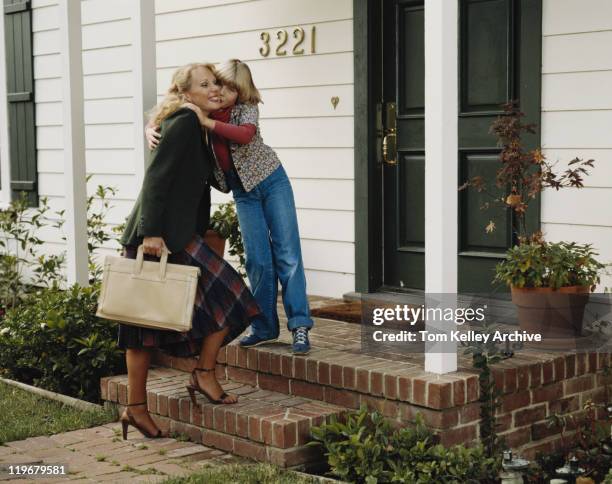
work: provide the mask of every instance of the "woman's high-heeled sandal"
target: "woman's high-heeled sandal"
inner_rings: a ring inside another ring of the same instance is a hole
[[[204,368],[194,368],[191,374],[190,380],[190,384],[186,386],[186,388],[190,394],[191,400],[194,406],[198,404],[197,403],[195,393],[196,391],[202,394],[210,403],[217,404],[233,404],[237,402],[227,402],[223,401],[229,396],[225,391],[220,395],[218,399],[214,399],[208,392],[200,387],[197,378],[196,372],[199,371],[208,372],[215,371],[214,367],[213,369]]]
[[[152,434],[146,429],[142,427],[134,420],[133,415],[129,412],[129,407],[136,406],[145,405],[148,403],[146,402],[128,404],[124,406],[126,406],[125,412],[120,419],[122,426],[123,440],[127,440],[127,434],[129,425],[133,426],[142,433],[145,437],[150,438],[162,438],[162,432],[159,428],[156,434]]]

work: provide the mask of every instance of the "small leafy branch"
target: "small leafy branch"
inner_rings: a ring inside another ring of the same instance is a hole
[[[470,187],[489,196],[491,200],[483,204],[481,208],[486,209],[496,206],[511,210],[513,215],[512,219],[513,235],[519,244],[531,240],[527,230],[525,215],[530,203],[546,188],[560,189],[568,187],[583,188],[583,176],[588,175],[588,168],[593,168],[594,160],[573,159],[568,164],[568,168],[560,173],[555,172],[556,163],[549,163],[540,148],[526,151],[522,142],[522,135],[535,133],[536,125],[523,123],[524,113],[520,112],[515,101],[504,105],[504,115],[499,117],[491,126],[490,132],[497,136],[501,151],[499,158],[502,165],[497,172],[494,186],[505,194],[501,196],[492,194],[492,186],[481,176],[474,176],[459,187],[459,191]],[[495,230],[495,223],[491,220],[486,228],[487,233]],[[536,232],[535,237],[541,237]]]
[[[229,255],[238,257],[239,261],[238,271],[243,277],[246,275],[245,270],[246,259],[245,258],[243,241],[236,212],[235,202],[231,202],[220,204],[211,217],[210,222],[210,229],[214,230],[223,238],[229,241]]]

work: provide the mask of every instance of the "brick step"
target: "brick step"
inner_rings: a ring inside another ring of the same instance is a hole
[[[162,430],[187,434],[192,441],[249,458],[286,467],[317,463],[323,459],[320,449],[305,446],[311,439],[311,428],[328,421],[331,415],[340,415],[344,410],[337,406],[260,388],[247,383],[230,380],[221,380],[222,385],[227,392],[239,395],[239,403],[232,405],[213,405],[200,395],[196,398],[198,404],[194,406],[185,387],[189,377],[182,371],[166,368],[153,368],[149,373],[147,385],[149,411]],[[127,403],[127,375],[102,378],[101,383],[102,399],[119,404],[120,408]]]

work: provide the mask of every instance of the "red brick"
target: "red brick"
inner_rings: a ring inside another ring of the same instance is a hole
[[[400,376],[398,379],[398,396],[401,401],[407,402],[411,400],[412,396],[412,381],[409,377]]]
[[[321,385],[300,381],[296,380],[292,380],[290,384],[291,394],[298,396],[315,400],[323,400],[324,398],[325,387]]]
[[[208,430],[203,430],[202,441],[204,445],[230,452],[233,451],[234,438],[231,436]]]
[[[220,348],[217,355],[217,363],[221,364],[225,364],[227,361],[227,346]]]
[[[179,418],[179,403],[178,396],[174,395],[172,395],[168,397],[168,415],[171,419],[178,420]]]
[[[318,381],[318,361],[313,359],[308,359],[306,363],[306,367],[307,379],[310,382],[317,383]]]
[[[330,367],[329,363],[321,361],[319,361],[318,368],[318,383],[324,385],[329,385],[330,381]]]
[[[480,403],[476,402],[461,406],[459,409],[460,423],[464,424],[475,421],[480,419]]]
[[[590,374],[589,374],[573,378],[564,382],[565,384],[565,389],[564,394],[568,396],[577,393],[585,392],[594,388],[594,375]]]
[[[202,416],[202,424],[205,428],[210,429],[214,429],[214,411],[215,405],[213,404],[207,403],[200,405]]]
[[[412,381],[412,399],[413,403],[424,406],[428,405],[427,404],[427,398],[426,393],[427,385],[427,381],[419,378],[414,378]]]
[[[506,444],[511,448],[517,448],[531,441],[531,431],[529,427],[524,428],[518,429],[501,435],[505,440]]]
[[[384,396],[384,391],[383,374],[377,371],[370,371],[370,394],[377,396]]]
[[[262,462],[267,460],[267,454],[265,446],[240,439],[234,439],[233,453],[234,453],[240,456]]]
[[[259,351],[254,348],[251,348],[247,349],[247,368],[253,370],[257,370],[258,368],[258,352]]]
[[[202,413],[201,406],[199,405],[193,406],[192,404],[192,407],[190,423],[196,426],[202,427]]]
[[[153,392],[149,391],[147,393],[147,407],[149,412],[152,413],[157,413],[157,394]]]
[[[225,415],[225,405],[218,405],[214,407],[213,412],[214,430],[225,433],[226,424]]]
[[[523,365],[517,368],[517,391],[527,390],[529,387],[529,366]]]
[[[225,413],[225,432],[229,434],[237,434],[237,419],[236,412],[235,414],[230,407]]]
[[[303,446],[292,449],[283,449],[269,448],[268,451],[269,459],[270,463],[284,468],[297,466],[309,462],[315,462],[323,460],[322,449],[318,446]]]
[[[553,362],[554,366],[554,380],[557,381],[563,380],[565,377],[565,358],[562,356],[555,358]]]
[[[157,413],[162,416],[167,416],[168,414],[168,398],[167,396],[162,394],[158,394],[158,411]]]
[[[553,381],[554,371],[554,366],[552,361],[547,361],[542,364],[542,384],[545,385],[552,382]]]
[[[576,374],[576,355],[574,354],[567,354],[569,355],[565,355],[565,378],[567,379],[572,378],[577,375]]]
[[[294,447],[297,443],[297,423],[294,421],[283,419],[273,421],[273,432],[272,445],[282,448],[287,448]]]
[[[532,402],[533,404],[552,401],[559,399],[563,397],[563,382],[557,382],[552,384],[548,385],[532,390]]]
[[[385,398],[393,399],[397,399],[398,391],[398,377],[394,375],[386,374],[384,376],[384,394]]]
[[[127,383],[119,383],[118,388],[118,401],[120,404],[125,405],[128,403],[127,390]]]
[[[343,366],[336,364],[330,364],[330,385],[338,388],[342,388],[342,380]]]
[[[236,434],[241,437],[247,438],[249,434],[249,420],[248,415],[238,413],[236,416]]]
[[[343,388],[351,390],[356,388],[356,373],[354,368],[347,366],[343,366]]]
[[[385,417],[395,419],[399,416],[399,406],[398,402],[396,402],[377,397],[366,395],[360,394],[359,406],[365,406],[371,410],[375,410],[384,415]]]
[[[263,351],[259,351],[257,352],[258,358],[258,371],[266,373],[270,372],[270,353]]]
[[[514,427],[521,427],[532,423],[537,422],[546,418],[546,404],[541,404],[536,406],[529,408],[516,411],[514,417]]]
[[[588,370],[586,370],[590,373],[595,373],[597,369],[597,363],[598,359],[597,357],[597,353],[588,353],[587,360],[588,358]]]
[[[561,429],[557,425],[549,426],[549,422],[539,422],[535,423],[531,426],[532,436],[532,440],[537,441],[560,433]]]
[[[248,435],[249,439],[254,441],[263,442],[261,421],[260,417],[256,415],[249,415],[248,420]]]
[[[306,359],[302,358],[295,358],[294,365],[294,378],[301,380],[306,380]]]
[[[477,376],[471,376],[466,381],[466,402],[473,402],[478,400],[479,396],[479,381]]]
[[[467,444],[475,440],[477,436],[477,425],[469,425],[467,426],[445,430],[440,433],[440,443],[445,447],[449,447],[458,444]]]
[[[329,403],[343,407],[355,409],[359,408],[359,394],[354,392],[345,390],[341,390],[330,387],[325,387],[324,401]]]
[[[577,353],[576,356],[576,376],[584,375],[587,371],[587,361],[586,354],[584,353]]]
[[[179,403],[179,419],[184,422],[190,423],[191,403],[190,398],[180,398]]]
[[[507,414],[496,416],[496,431],[499,432],[503,432],[508,430],[512,428],[512,415],[511,413],[507,413]]]
[[[356,388],[358,392],[365,393],[369,393],[370,389],[369,369],[359,368],[356,371]]]
[[[227,367],[227,377],[232,380],[238,382],[247,384],[251,384],[256,381],[257,376],[257,372],[250,370],[241,368],[231,367]]]
[[[302,419],[297,422],[297,445],[303,445],[307,443],[312,440],[311,433],[311,427],[310,420]]]
[[[495,387],[499,392],[503,392],[504,390],[504,373],[503,369],[499,368],[492,368],[491,373]]]
[[[293,376],[293,356],[289,355],[282,355],[281,358],[281,375],[286,377],[288,378],[292,378]]]
[[[438,409],[445,408],[449,408],[453,406],[452,383],[433,382],[429,382],[428,387],[428,407]]]
[[[282,417],[278,416],[279,417],[272,417],[268,419],[261,419],[261,436],[264,443],[271,446],[273,439],[273,419],[279,419]]]
[[[580,405],[579,400],[579,394],[571,397],[560,399],[555,400],[549,402],[549,414],[562,414],[575,411],[579,409]]]
[[[286,394],[289,394],[289,379],[281,376],[264,374],[259,373],[258,378],[258,385],[261,389],[274,391]]]
[[[419,407],[410,404],[398,403],[401,422],[411,422],[415,420],[417,414],[420,414],[423,418],[427,426],[438,429],[446,429],[451,428],[457,425],[459,420],[459,413],[457,409],[435,410]]]
[[[237,345],[229,345],[227,346],[226,357],[226,362],[228,366],[235,366],[237,361]]]
[[[504,371],[504,393],[511,393],[517,390],[517,368],[506,368]]]
[[[241,368],[247,368],[247,360],[248,348],[238,347],[236,351],[237,358],[236,359],[236,365]]]
[[[529,366],[530,380],[529,388],[535,388],[540,386],[542,382],[542,365],[538,363]]]
[[[170,423],[170,432],[176,432],[187,435],[190,441],[197,443],[202,443],[202,434],[203,430],[201,428],[191,425],[171,420]]]
[[[509,394],[502,397],[502,410],[505,412],[510,412],[519,408],[528,406],[530,403],[530,395],[528,391],[522,392]]]
[[[108,384],[110,377],[104,377],[100,380],[101,400],[108,400]]]
[[[274,374],[275,375],[281,375],[281,360],[280,355],[275,353],[271,353],[270,356],[270,373]]]

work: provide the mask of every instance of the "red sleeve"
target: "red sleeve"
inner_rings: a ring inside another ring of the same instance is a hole
[[[256,126],[252,124],[244,124],[238,126],[218,121],[215,121],[214,133],[230,141],[240,144],[247,144],[251,142],[256,132]]]

